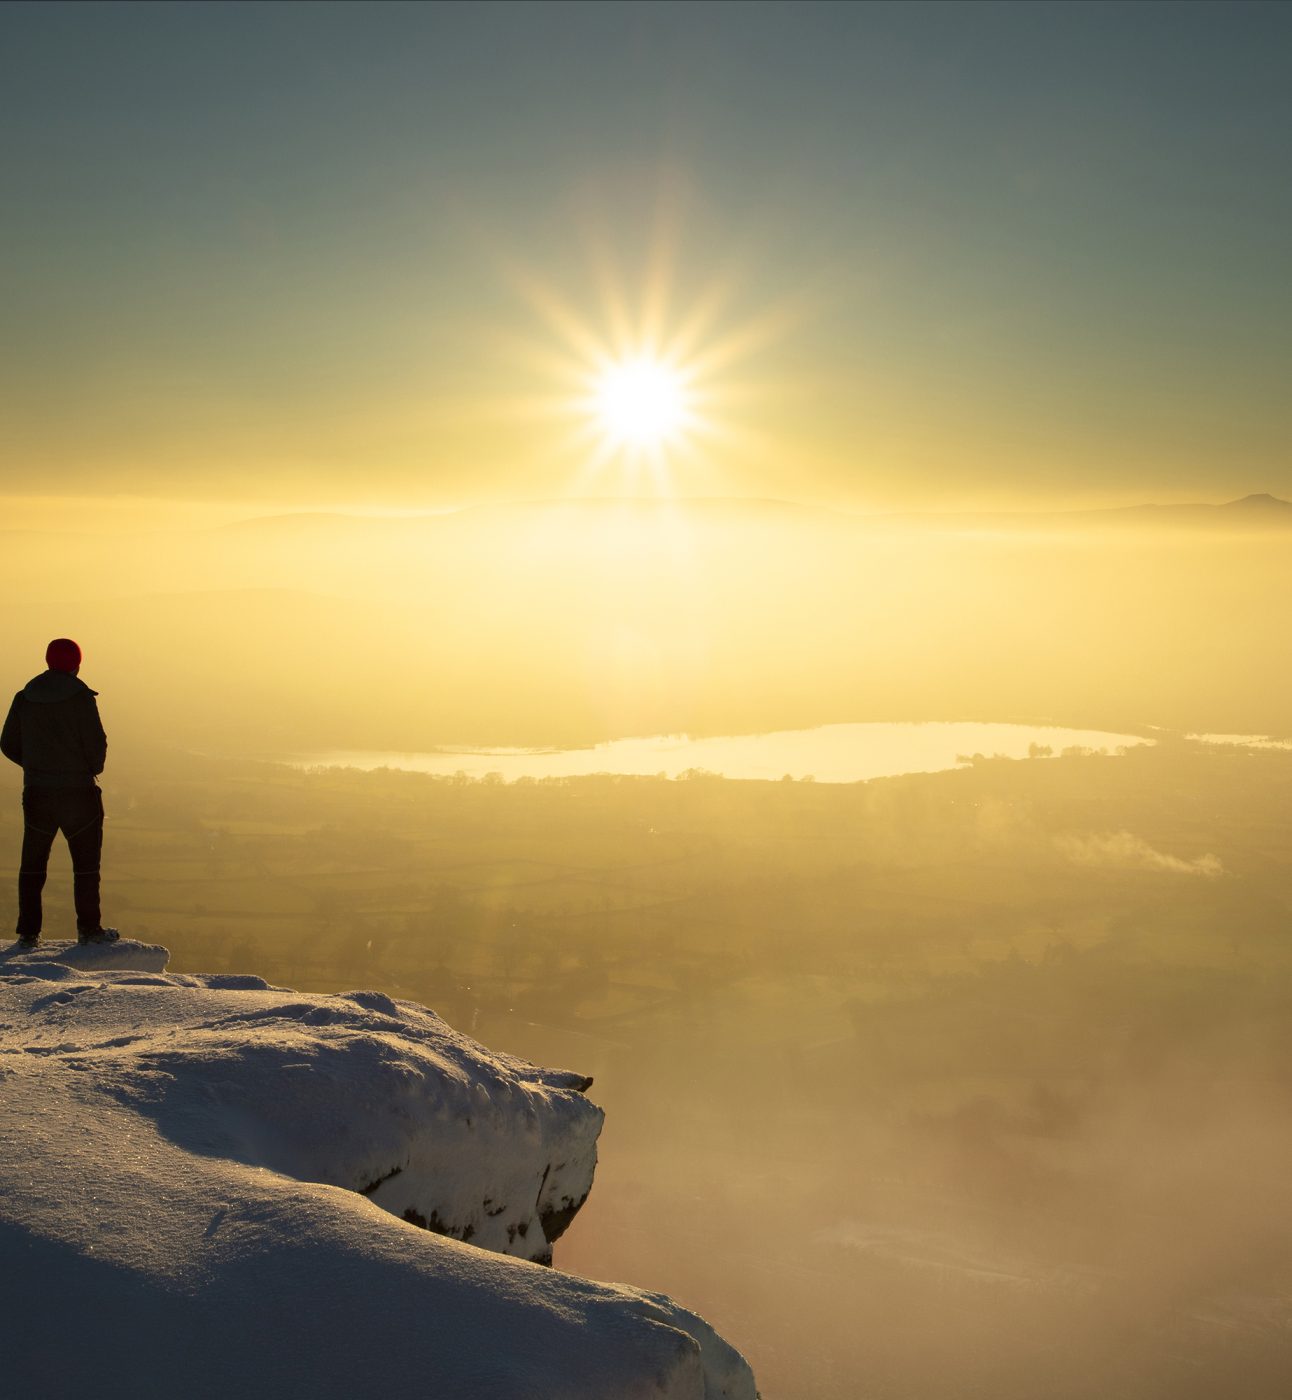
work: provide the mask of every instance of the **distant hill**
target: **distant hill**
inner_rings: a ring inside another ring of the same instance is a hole
[[[1089,518],[1108,519],[1116,517],[1154,523],[1270,525],[1281,526],[1292,524],[1292,503],[1267,493],[1256,493],[1220,505],[1204,504],[1149,505],[1075,513]]]
[[[454,510],[403,515],[357,515],[340,512],[317,512],[256,517],[212,528],[212,536],[238,534],[271,535],[276,533],[303,540],[311,537],[345,535],[370,540],[375,536],[390,541],[433,534],[440,536],[556,519],[593,528],[600,522],[635,520],[643,522],[677,520],[708,527],[792,525],[796,526],[932,528],[938,530],[1047,530],[1115,526],[1177,526],[1206,529],[1282,529],[1292,527],[1292,502],[1262,492],[1224,503],[1144,504],[1135,506],[1059,511],[860,514],[818,504],[767,498],[716,497],[642,498],[591,497],[486,503]]]
[[[1045,531],[1113,527],[1185,528],[1203,530],[1276,531],[1292,528],[1292,503],[1263,492],[1225,503],[1142,504],[1134,506],[1046,512],[966,512],[950,514],[915,514],[868,517],[872,524],[930,528],[940,530]]]
[[[1220,509],[1229,510],[1256,510],[1263,511],[1272,510],[1282,513],[1292,512],[1292,503],[1273,496],[1268,493],[1256,493],[1226,504]]]

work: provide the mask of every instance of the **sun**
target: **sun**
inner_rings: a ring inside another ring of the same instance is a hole
[[[610,364],[602,372],[595,386],[594,406],[596,417],[607,436],[617,444],[644,447],[664,446],[679,434],[687,420],[687,397],[682,377],[664,363],[646,356]]]
[[[535,471],[565,473],[564,495],[666,498],[679,495],[722,494],[742,466],[772,462],[772,445],[746,416],[751,405],[764,417],[763,381],[749,378],[753,367],[744,365],[782,338],[807,309],[800,296],[760,305],[750,299],[747,268],[723,263],[698,276],[707,263],[682,258],[680,216],[666,190],[648,245],[637,246],[640,261],[627,265],[610,232],[593,225],[585,229],[578,297],[514,255],[501,253],[500,273],[527,305],[540,330],[498,326],[497,345],[522,374],[500,408],[509,420],[531,425],[522,448]]]

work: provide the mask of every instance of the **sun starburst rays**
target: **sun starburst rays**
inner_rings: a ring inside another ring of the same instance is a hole
[[[515,422],[543,423],[525,449],[537,473],[567,473],[565,495],[674,497],[742,492],[736,475],[773,451],[755,417],[743,425],[728,421],[732,411],[758,404],[757,387],[747,378],[747,364],[786,332],[798,313],[791,305],[748,307],[748,285],[734,257],[701,282],[684,275],[677,221],[660,216],[641,242],[631,270],[611,239],[587,239],[582,266],[590,294],[576,298],[513,257],[503,259],[505,274],[534,317],[530,331],[503,335],[529,392],[509,397],[504,412]]]

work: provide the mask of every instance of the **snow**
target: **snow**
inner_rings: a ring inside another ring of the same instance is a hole
[[[329,997],[274,988],[252,976],[166,974],[166,949],[126,941],[102,948],[60,944],[0,952],[0,1253],[9,1289],[0,1342],[14,1394],[57,1396],[433,1397],[451,1400],[754,1400],[754,1379],[743,1359],[700,1319],[661,1295],[577,1278],[539,1264],[591,1187],[603,1114],[584,1094],[588,1080],[491,1051],[453,1030],[430,1010],[368,991]]]
[[[118,969],[142,972],[163,972],[169,960],[169,950],[159,945],[145,944],[130,940],[101,944],[43,940],[31,951],[20,949],[16,943],[0,951],[0,974],[13,971],[20,965],[29,971],[42,965],[57,963],[85,971]]]

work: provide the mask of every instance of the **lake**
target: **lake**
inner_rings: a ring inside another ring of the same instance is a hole
[[[838,783],[953,769],[975,754],[1020,759],[1057,755],[1067,748],[1113,753],[1153,741],[1140,735],[1012,723],[929,722],[925,723],[845,723],[759,734],[698,738],[683,735],[625,738],[577,749],[447,748],[418,752],[338,750],[288,756],[287,761],[298,767],[390,768],[446,776],[461,774],[476,779],[497,773],[504,781],[568,778],[600,774],[677,777],[698,770],[733,779],[779,780],[783,778]]]

